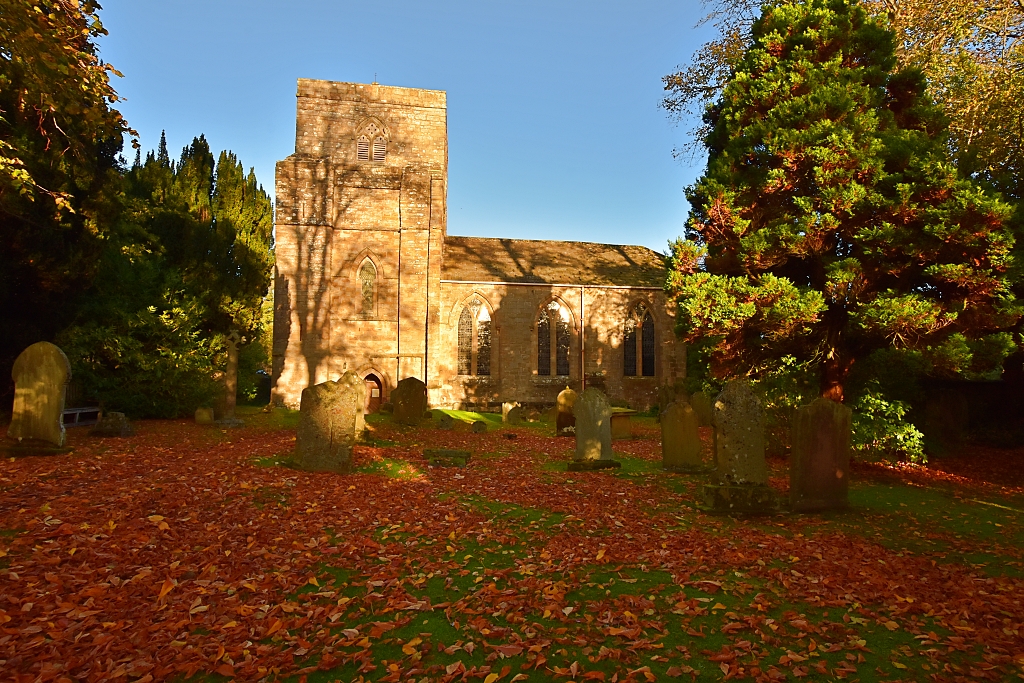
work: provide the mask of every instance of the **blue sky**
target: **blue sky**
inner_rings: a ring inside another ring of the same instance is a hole
[[[376,77],[381,84],[447,90],[449,139],[449,230],[450,234],[642,244],[663,252],[669,240],[681,234],[687,210],[683,189],[702,171],[704,159],[677,161],[671,151],[686,141],[689,125],[672,123],[660,107],[661,77],[685,61],[709,35],[707,28],[694,29],[703,12],[699,1],[569,2],[338,2],[311,0],[301,3],[225,0],[106,0],[100,16],[110,35],[100,40],[101,56],[125,74],[113,84],[124,99],[120,108],[140,136],[144,150],[156,147],[163,128],[173,157],[196,135],[204,132],[215,151],[231,148],[272,193],[275,162],[293,152],[297,77],[369,83]]]

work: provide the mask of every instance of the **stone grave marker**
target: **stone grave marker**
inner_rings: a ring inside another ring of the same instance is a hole
[[[134,435],[134,429],[124,413],[120,412],[110,412],[103,414],[101,418],[97,423],[89,432],[90,436],[109,437],[129,437]]]
[[[401,424],[416,426],[422,420],[427,409],[427,393],[425,384],[416,377],[408,377],[398,382],[399,383],[391,393],[390,397],[393,408],[394,419]]]
[[[658,389],[658,396],[659,416],[664,413],[671,404],[679,402],[689,403],[689,399],[685,390],[681,385],[664,385]]]
[[[768,486],[768,472],[764,451],[764,412],[760,402],[747,381],[728,381],[714,403],[713,414],[715,462],[714,483],[703,486],[705,507],[712,512],[756,514],[774,512],[777,508],[776,492]]]
[[[441,410],[436,410],[432,415],[438,429],[445,430],[455,430],[455,421],[453,417],[447,413]]]
[[[194,417],[196,424],[205,425],[213,424],[215,421],[215,411],[211,408],[197,408]]]
[[[346,372],[338,381],[321,383],[304,389],[301,396],[300,413],[296,436],[295,460],[299,468],[310,471],[324,471],[342,473],[351,471],[351,461],[353,446],[364,436],[365,381],[352,372]]]
[[[575,425],[574,406],[577,399],[577,393],[567,386],[566,388],[559,393],[556,399],[555,413],[556,431],[556,436],[573,436],[575,433]]]
[[[467,450],[449,449],[425,449],[423,453],[430,466],[453,467],[466,467],[471,458],[471,452]]]
[[[71,377],[71,368],[68,359],[60,348],[50,342],[37,342],[24,349],[13,364],[12,372],[15,388],[12,418],[6,435],[18,443],[8,443],[5,450],[44,453],[57,453],[65,450],[66,435],[63,423],[63,414],[67,385]]]
[[[574,402],[576,449],[575,458],[568,466],[568,471],[579,471],[621,467],[621,463],[612,458],[611,437],[611,419],[612,411],[608,400],[604,393],[595,388],[587,388]]]
[[[818,398],[809,405],[799,407],[795,412],[792,425],[792,441],[790,461],[790,494],[792,510],[804,512],[846,508],[848,503],[849,468],[852,410],[848,407],[825,398]]]
[[[698,392],[689,397],[689,402],[694,410],[698,420],[698,425],[702,427],[712,426],[713,407],[712,403],[708,396],[703,392]]]
[[[502,404],[502,422],[506,424],[517,425],[523,420],[523,410],[518,402],[506,402]]]
[[[699,436],[697,416],[691,405],[681,400],[669,404],[661,414],[662,449],[663,455],[663,469],[671,472],[692,473],[704,472],[706,469],[702,460],[702,444]]]

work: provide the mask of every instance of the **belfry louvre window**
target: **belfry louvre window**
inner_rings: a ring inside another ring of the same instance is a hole
[[[648,310],[641,304],[627,319],[624,325],[623,344],[623,376],[655,376],[655,362],[656,338],[653,318]]]
[[[479,299],[475,298],[466,305],[460,315],[458,327],[458,374],[468,376],[489,376],[491,372],[491,320],[488,310]]]
[[[360,161],[369,161],[370,155],[369,139],[364,135],[357,138],[357,159]]]
[[[372,157],[373,162],[383,162],[386,157],[386,142],[384,138],[379,136],[373,140]]]
[[[545,376],[569,376],[569,357],[571,337],[568,311],[556,302],[551,302],[541,312],[537,320],[538,348],[538,375]]]

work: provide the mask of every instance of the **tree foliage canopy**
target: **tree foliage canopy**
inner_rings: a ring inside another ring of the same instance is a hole
[[[976,2],[972,0],[864,0],[864,7],[896,33],[895,49],[899,67],[917,66],[929,80],[929,94],[942,107],[950,124],[950,147],[961,170],[987,180],[1016,201],[1024,196],[1019,182],[1024,164],[1024,1],[1002,0],[995,2]],[[761,0],[704,0],[711,10],[704,20],[715,24],[719,35],[699,49],[688,65],[664,78],[667,94],[663,106],[677,117],[700,116],[707,105],[715,101],[744,52],[754,18],[760,13]]]
[[[898,68],[893,34],[870,15],[862,4],[845,0],[771,3],[751,28],[751,42],[734,67],[718,101],[706,112],[708,170],[688,191],[691,207],[686,240],[674,243],[669,289],[680,305],[679,327],[686,340],[706,345],[716,373],[754,373],[786,354],[820,366],[822,395],[840,400],[851,366],[875,350],[890,347],[925,349],[937,357],[953,354],[961,364],[971,362],[972,344],[993,343],[991,336],[1013,324],[1022,312],[1010,289],[1015,238],[1008,226],[1012,208],[961,177],[949,158],[944,116],[925,93],[925,79],[918,68]]]

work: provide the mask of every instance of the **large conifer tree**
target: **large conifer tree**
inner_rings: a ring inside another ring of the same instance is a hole
[[[866,13],[858,1],[810,0],[803,2],[768,2],[752,31],[752,41],[718,101],[707,113],[708,170],[688,191],[691,208],[685,240],[675,242],[668,288],[679,302],[679,331],[689,341],[702,343],[710,353],[713,374],[755,373],[787,354],[819,365],[821,394],[840,401],[852,365],[875,350],[888,347],[925,349],[936,355],[969,355],[974,341],[1014,323],[1021,311],[1009,288],[1014,237],[1008,225],[1011,208],[960,176],[948,157],[945,121],[926,96],[924,76],[913,70],[896,71],[893,34]]]

